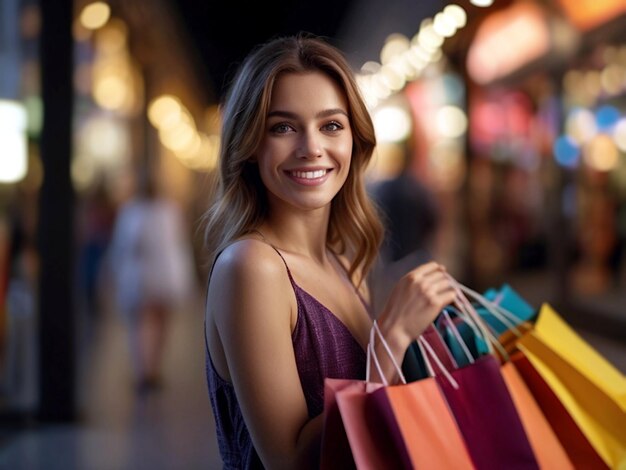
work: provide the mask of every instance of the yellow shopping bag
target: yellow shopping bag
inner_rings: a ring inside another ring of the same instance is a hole
[[[554,392],[595,449],[610,468],[626,470],[626,377],[611,364],[574,331],[548,304],[543,304],[533,330],[524,334],[517,342],[519,348]]]

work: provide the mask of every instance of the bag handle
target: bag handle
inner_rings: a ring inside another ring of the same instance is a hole
[[[367,349],[366,374],[366,382],[370,382],[371,375],[371,360],[372,358],[384,386],[388,386],[389,384],[383,372],[374,348],[376,336],[379,338],[393,364],[395,370],[403,384],[408,383],[389,346],[381,332],[376,320],[374,319],[370,332],[370,337]]]
[[[448,312],[444,308],[443,312],[443,316],[445,320],[460,346],[469,362],[473,364],[475,361],[475,359],[469,350],[466,343],[462,338],[456,326],[450,317]]]
[[[431,377],[435,377],[436,375],[428,357],[426,350],[430,354],[431,358],[435,361],[437,365],[442,372],[445,377],[449,382],[454,389],[458,389],[460,387],[456,381],[445,367],[427,340],[421,335],[417,339],[417,343],[427,368],[428,372]]]
[[[459,307],[464,308],[465,312],[479,328],[486,343],[490,353],[494,352],[493,347],[495,347],[504,359],[505,363],[509,361],[510,357],[506,350],[489,328],[485,321],[480,316],[463,293],[461,284],[449,275],[447,275],[453,285],[461,301]]]
[[[521,325],[525,325],[524,321],[513,313],[495,302],[487,299],[482,295],[466,286],[460,284],[459,286],[463,292],[471,297],[479,303],[518,337],[521,337],[523,334],[517,327]]]

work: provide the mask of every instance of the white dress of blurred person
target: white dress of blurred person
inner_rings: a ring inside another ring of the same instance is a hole
[[[168,333],[168,325],[172,313],[179,309],[192,291],[193,279],[192,253],[182,210],[175,201],[159,194],[152,178],[145,177],[140,180],[137,194],[121,206],[116,219],[111,246],[111,264],[118,308],[128,322],[131,353],[137,389],[141,392],[158,388],[161,384],[162,357]]]

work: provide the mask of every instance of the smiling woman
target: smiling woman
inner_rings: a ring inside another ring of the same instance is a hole
[[[218,441],[225,468],[317,468],[319,464],[325,377],[356,379],[365,378],[366,348],[374,314],[369,307],[369,293],[365,278],[376,257],[383,232],[376,212],[364,189],[364,172],[376,144],[372,123],[347,62],[339,50],[310,34],[276,39],[255,49],[241,65],[224,103],[218,194],[206,216],[206,236],[212,267],[208,286],[205,321],[207,382],[216,423]],[[452,301],[454,294],[443,267],[433,262],[416,268],[400,280],[378,320],[396,359],[400,363],[409,344],[430,324],[441,308]],[[391,358],[380,364],[388,380],[395,380]]]

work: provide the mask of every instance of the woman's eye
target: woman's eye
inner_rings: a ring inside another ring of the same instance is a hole
[[[329,131],[333,132],[336,131],[343,129],[343,126],[339,123],[335,121],[333,121],[324,125],[323,129]]]
[[[271,132],[275,133],[280,134],[286,133],[293,129],[292,128],[292,127],[286,123],[280,123],[271,127]]]

